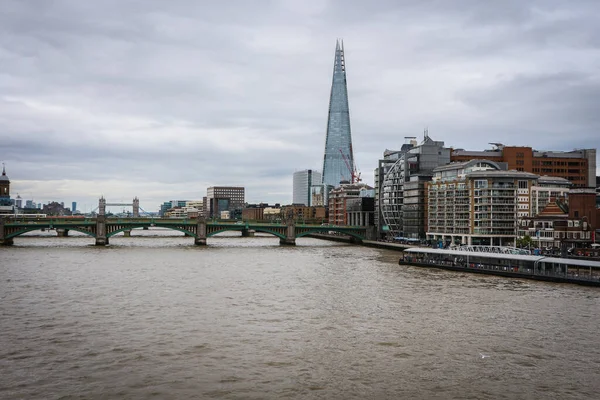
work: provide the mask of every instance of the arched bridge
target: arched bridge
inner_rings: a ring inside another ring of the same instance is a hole
[[[358,243],[367,238],[368,227],[356,226],[307,225],[290,222],[284,224],[239,222],[227,222],[207,221],[202,218],[194,219],[148,218],[108,218],[104,216],[99,216],[95,218],[62,218],[58,217],[29,219],[9,218],[0,218],[0,245],[8,245],[13,244],[13,238],[28,232],[44,229],[55,229],[67,232],[71,230],[80,232],[95,238],[96,245],[109,245],[109,238],[121,232],[129,232],[135,228],[162,227],[182,232],[193,238],[196,245],[206,245],[207,238],[226,231],[239,231],[244,235],[251,231],[271,234],[280,238],[280,244],[294,245],[297,238],[313,234],[335,232],[349,236],[353,241]]]

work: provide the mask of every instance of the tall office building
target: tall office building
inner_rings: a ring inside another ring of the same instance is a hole
[[[77,209],[77,202],[72,202],[72,210],[71,208],[72,213],[76,213]]]
[[[316,184],[321,184],[322,176],[320,172],[309,169],[308,170],[298,171],[293,174],[293,204],[302,204],[308,206],[312,206],[311,187]]]
[[[233,219],[241,218],[242,213],[245,203],[245,187],[216,186],[207,188],[207,193],[206,200],[202,200],[205,208],[205,216],[209,218],[220,218],[222,212],[226,211],[229,212],[230,218]]]
[[[330,99],[323,167],[322,172],[322,184],[338,187],[341,181],[351,181],[354,168],[354,163],[351,134],[346,76],[343,42],[337,40],[336,45],[332,83]]]

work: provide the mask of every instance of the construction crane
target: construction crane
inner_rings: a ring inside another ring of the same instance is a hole
[[[353,184],[358,183],[362,181],[361,177],[361,173],[357,171],[356,167],[354,165],[354,168],[351,166],[349,161],[345,154],[343,153],[342,149],[339,149],[339,150],[346,165],[350,173],[351,177],[351,183]]]

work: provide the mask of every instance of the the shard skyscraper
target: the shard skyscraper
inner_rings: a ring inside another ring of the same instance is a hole
[[[343,42],[338,40],[336,46],[332,84],[330,98],[322,176],[323,184],[338,187],[341,181],[352,181],[354,166],[347,88],[344,51]]]

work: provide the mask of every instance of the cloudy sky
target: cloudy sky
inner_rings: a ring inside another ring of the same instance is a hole
[[[489,148],[489,142],[531,146],[542,151],[597,147],[600,136],[600,5],[597,0],[420,0],[331,1],[321,0],[156,1],[2,0],[0,4],[0,160],[5,161],[13,195],[37,201],[76,201],[83,212],[95,208],[101,194],[110,202],[128,201],[138,195],[143,209],[155,212],[163,201],[177,199],[201,199],[211,185],[244,185],[248,202],[291,202],[293,171],[321,167],[336,37],[344,39],[355,161],[366,183],[373,184],[373,171],[384,150],[400,148],[406,136],[420,136],[427,126],[431,137],[453,147],[477,150]]]

